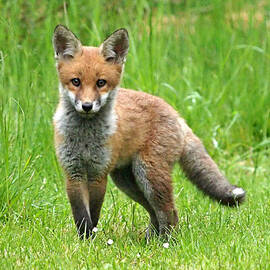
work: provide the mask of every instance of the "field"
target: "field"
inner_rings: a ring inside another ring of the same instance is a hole
[[[270,133],[270,2],[265,0],[207,0],[125,1],[121,0],[105,1],[44,1],[0,0],[0,237],[0,269],[270,269],[270,183],[269,179]],[[130,46],[122,86],[150,93],[162,97],[178,111],[202,140],[210,154],[231,182],[247,190],[247,200],[241,207],[232,209],[222,206],[206,197],[189,182],[177,166],[173,172],[174,192],[180,220],[178,229],[170,236],[168,249],[163,246],[165,240],[154,238],[147,244],[144,239],[144,233],[148,223],[148,216],[142,207],[130,200],[109,181],[98,230],[93,240],[80,241],[77,236],[65,190],[63,173],[57,162],[53,145],[52,117],[58,101],[58,83],[51,40],[54,27],[61,22],[73,30],[84,44],[97,46],[115,29],[125,27],[129,30]],[[114,240],[112,245],[106,244],[109,239]]]

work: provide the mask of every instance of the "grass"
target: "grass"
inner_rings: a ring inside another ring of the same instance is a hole
[[[269,197],[270,93],[269,41],[270,5],[267,1],[242,0],[166,1],[120,1],[76,1],[11,1],[0,1],[0,177],[0,255],[1,269],[205,269],[269,269],[270,249],[269,217],[270,209]],[[54,28],[58,23],[67,24],[85,44],[98,46],[106,36],[117,28],[126,27],[130,35],[130,49],[122,86],[148,92],[162,97],[178,111],[202,140],[211,155],[231,182],[244,187],[248,193],[248,199],[241,208],[229,209],[205,197],[188,182],[177,167],[173,173],[176,205],[179,211],[180,222],[178,230],[172,234],[168,249],[164,248],[162,240],[154,239],[147,245],[144,240],[144,233],[148,220],[146,212],[124,195],[110,182],[108,188],[96,236],[93,241],[78,241],[69,205],[65,194],[63,176],[56,159],[53,146],[52,117],[58,100],[57,79],[54,64],[51,36]],[[110,246],[105,243],[110,239],[115,242]]]

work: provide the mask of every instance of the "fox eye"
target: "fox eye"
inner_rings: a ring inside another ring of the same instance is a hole
[[[107,83],[106,80],[102,79],[98,79],[96,83],[97,87],[101,88],[102,87]]]
[[[77,87],[80,86],[81,83],[79,78],[74,78],[72,79],[71,80],[72,84]]]

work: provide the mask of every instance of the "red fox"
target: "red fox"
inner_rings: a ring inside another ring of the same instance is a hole
[[[178,224],[178,217],[174,202],[171,173],[174,164],[178,162],[189,179],[206,194],[223,204],[230,206],[234,206],[244,201],[245,191],[241,188],[230,184],[226,178],[222,175],[217,166],[208,154],[201,142],[174,109],[160,98],[145,93],[119,87],[120,82],[129,46],[128,33],[126,29],[119,29],[113,33],[98,47],[83,46],[79,40],[69,29],[62,25],[58,25],[55,29],[53,37],[53,43],[59,79],[60,102],[54,116],[55,144],[57,156],[66,176],[66,188],[79,236],[88,238],[98,222],[106,188],[107,176],[110,175],[116,186],[134,200],[143,206],[150,215],[150,224],[146,234],[147,238],[153,233],[163,235]]]

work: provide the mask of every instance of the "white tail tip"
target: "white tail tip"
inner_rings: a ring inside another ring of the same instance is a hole
[[[232,190],[233,195],[237,197],[241,196],[245,194],[245,191],[241,188],[236,188]]]

